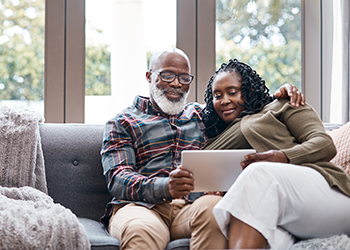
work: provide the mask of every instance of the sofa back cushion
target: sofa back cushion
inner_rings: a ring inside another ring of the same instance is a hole
[[[60,204],[72,210],[72,212],[78,216],[98,220],[103,214],[106,205],[113,197],[108,193],[101,163],[100,151],[102,144],[104,125],[68,124],[44,124],[39,126],[44,156],[48,192],[55,202]]]

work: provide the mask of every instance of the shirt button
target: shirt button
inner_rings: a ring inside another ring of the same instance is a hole
[[[166,201],[166,198],[163,198],[163,201]]]
[[[146,199],[144,197],[143,201],[146,202]]]

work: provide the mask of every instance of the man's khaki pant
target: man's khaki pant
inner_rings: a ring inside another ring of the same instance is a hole
[[[220,196],[210,195],[206,195],[199,198],[192,204],[185,204],[185,201],[181,199],[174,200],[170,203],[165,203],[159,204],[151,209],[135,204],[129,204],[120,208],[116,206],[110,219],[109,230],[110,235],[121,241],[121,249],[150,249],[155,250],[160,249],[164,249],[170,240],[185,238],[191,238],[190,243],[190,249],[227,249],[227,241],[218,226],[212,212],[213,208],[221,198]]]

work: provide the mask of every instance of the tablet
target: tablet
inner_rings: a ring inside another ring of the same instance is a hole
[[[195,180],[195,190],[192,192],[215,191],[227,191],[237,178],[242,171],[242,168],[240,164],[244,159],[245,155],[257,152],[253,149],[238,149],[236,150],[188,150],[182,151],[182,169],[186,169],[192,172]]]

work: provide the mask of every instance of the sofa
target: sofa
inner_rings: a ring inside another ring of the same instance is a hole
[[[44,156],[48,193],[54,200],[54,202],[59,203],[72,211],[83,225],[87,233],[91,245],[91,249],[119,249],[120,242],[109,235],[107,230],[99,220],[104,213],[105,206],[113,197],[107,192],[106,183],[101,164],[100,151],[102,144],[104,125],[67,124],[44,123],[39,125],[42,147]],[[189,249],[189,239],[179,239],[171,242],[167,245],[166,249]],[[325,129],[330,130],[340,127],[340,124],[325,124]]]
[[[55,203],[59,203],[72,211],[83,225],[87,233],[91,245],[91,249],[106,249],[110,250],[115,249],[119,249],[120,242],[109,235],[107,230],[99,220],[104,213],[106,205],[113,197],[108,193],[101,163],[100,151],[102,144],[104,125],[66,124],[44,123],[39,125],[39,128],[45,165],[48,193],[53,199]],[[175,250],[189,249],[189,239],[179,239],[173,241],[168,244],[166,249],[177,249]]]

